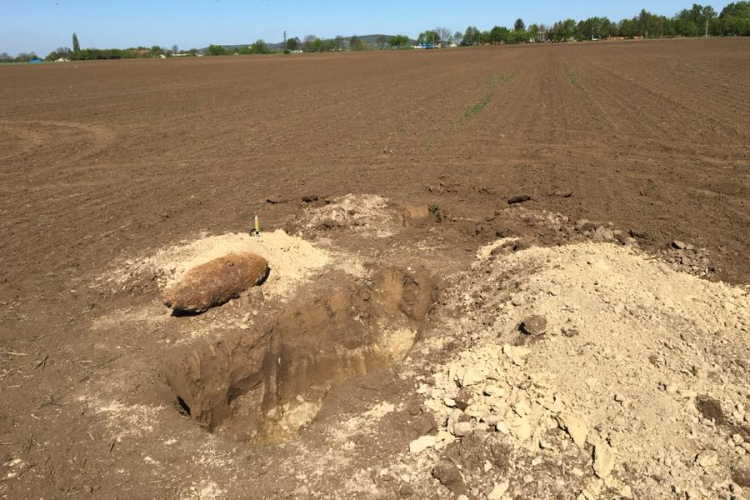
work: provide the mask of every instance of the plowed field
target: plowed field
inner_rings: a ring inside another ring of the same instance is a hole
[[[501,222],[513,195],[531,196],[519,211],[560,214],[580,229],[584,220],[634,239],[645,251],[706,279],[744,286],[750,276],[750,39],[724,39],[577,44],[376,53],[97,62],[0,67],[0,461],[0,498],[51,498],[92,495],[98,498],[240,498],[249,490],[266,497],[335,496],[350,478],[338,474],[373,467],[415,437],[412,424],[392,424],[366,435],[367,452],[304,478],[284,466],[295,456],[327,454],[324,441],[314,429],[282,444],[208,433],[174,409],[174,397],[160,372],[174,344],[190,349],[181,332],[186,323],[200,343],[244,330],[225,317],[161,318],[157,275],[128,274],[132,262],[182,242],[249,230],[257,213],[264,229],[286,229],[377,267],[422,265],[444,277],[468,270],[479,248],[498,237],[522,236],[544,246],[566,242],[562,233],[523,217]],[[362,238],[354,221],[352,233],[310,214],[349,193],[383,196],[405,222],[396,232],[382,219],[388,238]],[[334,390],[316,419],[323,421],[364,412],[374,391],[382,402],[404,378],[387,369],[370,373],[346,394]],[[314,302],[318,290],[336,290],[348,270],[340,268],[300,284],[298,296]],[[405,415],[416,418],[408,395],[398,393]],[[268,312],[285,307],[266,298]],[[353,490],[347,496],[378,496]]]

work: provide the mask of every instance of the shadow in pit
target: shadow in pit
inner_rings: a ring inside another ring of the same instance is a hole
[[[389,366],[403,358],[415,342],[416,333],[437,300],[438,288],[435,280],[425,269],[409,272],[399,269],[383,269],[371,280],[358,280],[321,294],[317,299],[295,302],[255,332],[238,334],[202,346],[175,353],[173,361],[167,363],[164,374],[167,383],[175,393],[180,411],[208,430],[234,435],[241,440],[276,441],[290,436],[314,416],[322,401],[334,385],[349,378]]]

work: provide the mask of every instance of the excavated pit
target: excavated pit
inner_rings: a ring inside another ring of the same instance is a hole
[[[209,431],[233,435],[244,441],[276,441],[291,436],[315,415],[327,393],[339,383],[349,378],[387,367],[402,359],[413,345],[420,328],[437,299],[438,288],[435,280],[426,269],[408,270],[389,268],[378,272],[370,279],[353,281],[323,293],[311,300],[294,302],[255,331],[227,336],[220,340],[178,352],[173,362],[167,364],[165,371],[166,382],[174,391],[178,409]]]

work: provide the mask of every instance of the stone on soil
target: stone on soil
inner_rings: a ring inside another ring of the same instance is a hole
[[[412,455],[417,455],[421,453],[427,449],[435,446],[437,438],[434,436],[423,436],[415,440],[410,443],[410,451]]]
[[[588,428],[583,420],[569,413],[563,413],[558,416],[558,419],[559,426],[569,434],[573,441],[579,448],[583,449],[588,433]]]
[[[611,474],[615,464],[615,455],[612,449],[606,444],[602,443],[596,445],[594,451],[594,470],[596,475],[600,478],[605,479]]]

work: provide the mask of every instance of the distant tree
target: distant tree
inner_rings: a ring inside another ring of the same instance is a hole
[[[301,44],[301,43],[299,39],[299,38],[295,37],[287,39],[285,49],[289,51],[294,51],[298,50]]]
[[[58,47],[57,49],[51,52],[45,57],[45,61],[55,61],[61,58],[67,58],[70,53],[70,49],[66,47]]]
[[[420,33],[417,39],[418,44],[423,45],[432,45],[436,46],[441,43],[441,39],[437,31],[433,30],[427,30],[427,31]]]
[[[310,52],[322,52],[324,47],[324,43],[322,39],[316,38],[314,39],[312,43],[310,48]]]
[[[395,35],[391,37],[391,38],[389,43],[391,47],[398,48],[403,48],[407,46],[409,42],[408,36],[403,35]]]
[[[26,52],[22,52],[18,54],[17,55],[14,60],[16,62],[28,62],[28,61],[37,57],[35,53],[36,52],[24,53]]]
[[[514,30],[518,32],[523,31],[525,31],[525,25],[524,21],[520,18],[515,21],[514,26]]]
[[[620,35],[627,38],[631,38],[638,35],[638,27],[636,21],[631,19],[624,19],[619,24],[619,29]]]
[[[80,46],[78,38],[76,33],[73,33],[72,38],[72,48],[73,52],[80,52]]]
[[[313,52],[314,47],[315,43],[318,39],[315,35],[307,35],[304,39],[302,46],[302,50],[305,52]]]
[[[538,30],[537,40],[546,41],[550,40],[549,39],[549,32],[550,30],[548,26],[544,24],[540,24]]]
[[[721,12],[714,28],[714,33],[722,35],[750,35],[750,2],[746,1],[729,3]]]
[[[490,30],[489,37],[489,43],[494,45],[498,45],[502,43],[506,43],[510,41],[510,32],[507,28],[503,27],[495,26]]]
[[[441,43],[448,44],[452,36],[451,30],[447,28],[442,27],[438,27],[434,29],[440,42],[435,43]]]
[[[750,19],[750,1],[740,1],[731,3],[724,7],[724,8],[721,12],[720,17],[724,18],[729,16]]]
[[[461,31],[456,31],[453,36],[454,43],[457,45],[462,45],[463,37],[463,33],[459,32]]]
[[[172,46],[172,52],[173,54],[177,54],[179,52],[179,48],[177,44],[176,44]]]
[[[556,22],[550,30],[550,36],[553,41],[558,42],[563,42],[578,37],[578,26],[574,19],[568,19]]]
[[[605,38],[610,36],[612,29],[612,23],[605,17],[593,17],[583,21],[579,28],[579,36],[584,39]]]
[[[213,56],[217,56],[226,55],[227,53],[226,48],[225,50],[224,46],[211,44],[208,48],[208,54]],[[152,54],[154,53],[154,49],[152,46],[151,52]],[[157,46],[156,48],[160,50]]]
[[[358,35],[353,35],[349,40],[349,50],[355,51],[359,51],[364,50],[364,44],[360,37],[356,36]]]
[[[716,18],[717,14],[715,10],[712,6],[708,5],[703,7],[702,14],[702,19],[705,23],[707,21],[709,22]]]
[[[0,62],[12,62],[13,60],[13,58],[6,52],[2,52],[4,53],[0,53]]]
[[[462,45],[469,46],[473,45],[477,45],[481,43],[481,32],[475,27],[469,26],[464,33],[462,39]]]
[[[334,38],[333,43],[333,49],[331,50],[339,51],[343,51],[345,47],[345,42],[344,38],[340,35],[338,35]]]
[[[252,44],[249,48],[249,53],[254,54],[267,54],[271,53],[271,51],[266,43],[263,39],[259,39]]]
[[[376,40],[376,45],[378,49],[383,50],[385,47],[387,43],[387,39],[385,35],[379,35]]]

